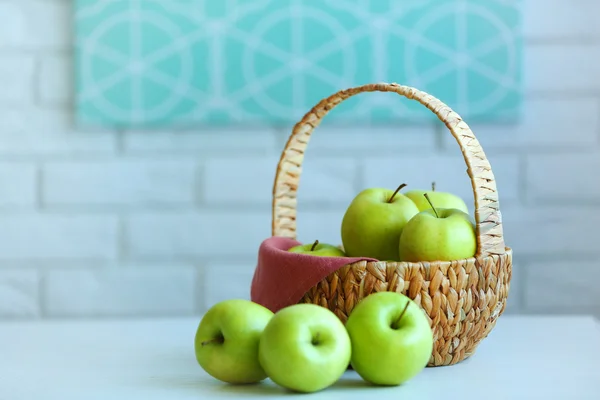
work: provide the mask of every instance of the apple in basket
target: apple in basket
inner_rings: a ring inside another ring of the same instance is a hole
[[[363,190],[354,198],[343,216],[341,228],[341,239],[346,254],[351,257],[369,257],[381,260],[399,260],[398,245],[402,231],[407,222],[420,211],[412,200],[399,192],[407,184],[402,184],[394,191],[383,188],[372,188]]]
[[[259,350],[259,362],[271,380],[281,386],[293,391],[307,393],[319,391],[333,385],[343,374],[349,365],[351,357],[351,345],[349,335],[344,325],[336,315],[327,308],[313,304],[306,303],[288,306],[278,311],[266,326],[260,339]]]
[[[360,301],[355,307],[349,316],[345,325],[351,340],[352,351],[351,364],[354,370],[366,381],[378,385],[399,385],[406,382],[415,376],[425,368],[432,354],[434,341],[433,333],[426,315],[422,308],[407,296],[399,293],[386,291],[371,294]]]
[[[422,211],[411,219],[404,228],[399,243],[399,257],[401,261],[448,261],[469,258],[475,255],[477,245],[474,222],[470,215],[458,209],[436,208],[426,192],[423,196],[430,205],[430,209]]]
[[[289,252],[305,254],[317,256],[334,257],[345,257],[345,253],[339,248],[330,244],[320,243],[317,239],[314,243],[295,246],[289,249]]]
[[[420,211],[430,210],[431,208],[430,204],[424,196],[424,194],[427,194],[431,200],[437,207],[449,209],[453,208],[468,213],[468,208],[463,199],[458,196],[451,193],[436,191],[436,186],[435,182],[432,182],[432,187],[431,191],[417,190],[406,191],[405,196],[411,199],[417,206]]]
[[[232,384],[246,384],[258,382],[268,377],[259,362],[258,354],[260,337],[264,329],[273,316],[273,312],[259,304],[243,299],[231,299],[219,302],[210,308],[203,317],[197,329],[195,340],[195,354],[198,363],[208,374],[217,379]]]

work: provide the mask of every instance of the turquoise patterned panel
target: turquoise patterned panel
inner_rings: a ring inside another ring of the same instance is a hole
[[[322,98],[342,88],[378,81],[396,82],[417,87],[441,98],[468,120],[506,120],[518,117],[521,103],[521,69],[520,2],[516,0],[288,0],[76,0],[75,20],[76,42],[76,105],[79,122],[88,124],[127,127],[156,127],[205,123],[293,123]],[[382,122],[393,120],[420,120],[430,118],[432,113],[413,102],[394,95],[378,94],[358,95],[331,112],[331,120]]]

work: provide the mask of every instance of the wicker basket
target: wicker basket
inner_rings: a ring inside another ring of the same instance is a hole
[[[391,291],[403,293],[420,304],[427,315],[434,333],[434,348],[428,366],[453,365],[471,356],[479,344],[493,329],[499,316],[504,312],[512,273],[512,250],[504,245],[501,215],[495,181],[490,165],[479,143],[471,130],[458,114],[433,96],[413,88],[396,84],[378,83],[343,90],[321,101],[295,125],[278,164],[273,191],[272,216],[272,235],[296,239],[296,201],[304,154],[311,134],[328,112],[343,101],[362,92],[393,92],[417,101],[427,107],[445,124],[457,141],[464,157],[474,193],[477,248],[474,258],[441,262],[372,262],[362,261],[346,265],[328,276],[308,291],[300,302],[317,304],[331,309],[344,323],[354,307],[361,299],[374,292]]]

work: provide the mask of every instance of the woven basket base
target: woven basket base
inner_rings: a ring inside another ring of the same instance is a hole
[[[421,306],[428,318],[434,334],[434,346],[428,367],[454,365],[473,355],[479,344],[495,326],[497,319],[505,310],[512,274],[512,250],[506,247],[506,252],[499,255],[448,262],[415,263],[397,262],[372,262],[362,261],[346,265],[322,280],[305,294],[299,303],[312,303],[331,309],[344,324],[355,305],[363,298],[374,292],[387,291],[399,292],[408,296]]]

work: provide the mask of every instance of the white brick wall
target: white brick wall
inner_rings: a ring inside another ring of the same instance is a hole
[[[25,318],[38,317],[40,314],[39,289],[39,273],[35,270],[27,269],[25,270],[8,270],[6,271],[0,270],[0,318]]]
[[[600,44],[593,43],[589,44],[542,44],[529,47],[525,57],[524,84],[526,92],[537,93],[554,94],[558,91],[566,93],[592,93],[600,90],[600,71],[595,66],[593,60],[600,58]]]
[[[33,99],[34,89],[33,82],[31,78],[34,71],[35,61],[32,55],[9,55],[0,55],[0,86],[3,90],[0,90],[0,102],[3,106],[10,105],[21,105],[30,103]]]
[[[75,158],[88,160],[90,156],[113,155],[117,152],[117,135],[113,132],[82,132],[75,129],[71,125],[73,116],[65,109],[44,108],[37,106],[29,107],[6,107],[0,108],[0,156],[6,158],[24,158],[31,161],[36,161],[49,158]]]
[[[220,300],[235,297],[247,298],[259,244],[271,231],[271,194],[276,165],[291,127],[200,127],[179,132],[82,130],[73,126],[72,101],[71,2],[63,0],[0,0],[0,247],[0,318],[68,318],[157,315],[187,315],[200,312]],[[600,298],[595,284],[600,278],[600,191],[597,177],[600,169],[600,58],[600,2],[593,0],[531,0],[524,3],[525,60],[524,111],[519,123],[491,124],[468,121],[492,163],[498,183],[507,244],[515,250],[515,264],[508,312],[600,312]],[[471,205],[472,193],[465,166],[454,140],[441,124],[385,126],[334,126],[327,121],[315,131],[306,154],[299,192],[298,239],[306,242],[316,240],[340,244],[340,220],[353,195],[364,187],[384,185],[392,188],[405,181],[410,188],[427,187],[435,179],[439,189],[457,192]]]
[[[250,299],[250,286],[254,271],[254,265],[250,263],[242,264],[228,264],[216,262],[206,265],[204,269],[203,284],[203,296],[198,300],[203,301],[203,305],[206,309],[221,301],[234,298]]]
[[[204,186],[202,195],[207,204],[227,204],[236,205],[242,197],[245,202],[260,205],[268,204],[271,200],[275,174],[280,155],[270,156],[258,159],[254,156],[242,156],[234,157],[207,158],[205,162],[204,174]],[[316,158],[309,155],[305,158],[298,194],[298,201],[303,203],[332,204],[344,205],[348,203],[356,193],[357,189],[358,159],[347,157]]]
[[[175,155],[184,154],[209,154],[230,155],[234,152],[239,155],[248,153],[256,155],[268,154],[279,149],[279,144],[274,130],[267,127],[262,129],[252,128],[244,130],[237,128],[228,130],[216,128],[215,129],[199,128],[193,131],[175,132],[141,132],[135,131],[127,132],[124,138],[124,148],[127,153],[150,155],[158,153]]]
[[[26,208],[35,206],[38,197],[37,192],[37,172],[38,170],[34,164],[22,162],[0,162],[0,207],[21,207]]]
[[[335,245],[341,244],[341,223],[345,210],[351,199],[348,199],[348,203],[334,209],[309,208],[304,205],[299,205],[299,209],[297,217],[297,237],[299,241],[306,243],[313,242],[318,239],[320,242]]]
[[[500,149],[506,149],[515,153],[536,152],[559,149],[563,147],[573,147],[579,150],[588,145],[596,145],[599,139],[600,123],[600,103],[597,96],[583,96],[564,98],[555,93],[547,97],[535,97],[529,96],[524,99],[524,111],[518,124],[502,123],[498,124],[468,123],[487,153]],[[444,131],[444,143],[453,154],[458,148],[455,140],[449,132]]]
[[[566,1],[562,0],[522,1],[524,7],[523,22],[523,30],[526,37],[536,40],[548,40],[550,39],[558,41],[568,39],[595,39],[600,37],[600,25],[597,24],[595,16],[598,9],[598,5],[596,0],[572,0]],[[543,10],[541,6],[543,3]]]
[[[180,205],[191,204],[194,200],[198,164],[193,160],[158,159],[160,160],[118,160],[83,162],[79,161],[71,162],[47,163],[44,169],[42,197],[45,206],[82,206],[123,205],[130,206],[153,205]]]
[[[600,292],[597,288],[597,284],[600,279],[600,258],[578,258],[571,259],[568,263],[551,260],[538,261],[528,264],[525,282],[527,289],[525,299],[526,306],[532,311],[537,312],[588,313],[592,312],[597,314],[600,301]]]
[[[527,194],[531,202],[559,202],[563,204],[577,204],[600,201],[600,186],[596,175],[600,172],[600,151],[584,152],[576,151],[557,154],[542,154],[529,157],[527,168]]]
[[[169,258],[174,259],[196,257],[254,257],[262,240],[271,234],[270,210],[262,206],[260,210],[237,210],[232,207],[224,210],[185,211],[172,211],[135,213],[125,218],[126,233],[125,241],[129,256],[133,259]]]
[[[162,266],[128,268],[126,265],[116,269],[110,268],[96,270],[85,267],[81,269],[59,269],[48,271],[43,282],[43,291],[42,306],[47,316],[54,317],[75,317],[116,315],[121,316],[178,315],[194,313],[194,306],[196,279],[195,268],[176,265],[164,265]]]
[[[507,244],[515,250],[520,256],[529,256],[534,258],[538,256],[558,258],[565,256],[566,267],[570,255],[591,254],[598,252],[599,234],[597,228],[600,223],[600,215],[597,205],[569,207],[565,206],[547,206],[540,204],[534,204],[529,206],[506,206],[502,208],[503,223]]]
[[[129,257],[144,260],[155,258],[186,259],[196,257],[244,257],[248,260],[252,260],[255,256],[261,241],[270,235],[271,231],[270,216],[270,210],[263,206],[260,210],[238,210],[234,206],[227,209],[220,210],[188,211],[171,211],[135,213],[126,218],[126,233],[125,242]]]
[[[204,167],[202,199],[206,204],[214,205],[227,204],[232,206],[239,203],[242,198],[245,203],[260,204],[266,204],[271,196],[274,178],[278,159],[275,155],[271,156],[258,158],[251,155],[238,155],[237,157],[231,156],[205,158]]]
[[[8,0],[0,3],[0,15],[2,19],[0,26],[0,46],[15,49],[29,50],[46,49],[67,49],[71,41],[70,35],[71,29],[71,15],[70,8],[71,2],[60,0]]]
[[[73,97],[73,81],[72,77],[74,76],[73,65],[71,57],[64,54],[53,54],[46,57],[42,57],[39,66],[37,94],[40,103],[47,105],[68,105]]]
[[[338,126],[332,125],[326,116],[322,125],[316,128],[310,140],[310,144],[307,156],[316,155],[329,155],[333,151],[338,151],[343,154],[362,155],[366,153],[388,154],[403,154],[412,152],[433,150],[436,145],[435,124],[427,124],[415,126],[410,125],[404,126],[368,126],[356,127],[344,125]],[[291,131],[291,126],[281,132],[282,136],[288,136]],[[387,96],[395,96],[388,92]]]
[[[118,248],[118,226],[116,216],[110,215],[88,214],[80,214],[72,213],[68,215],[19,213],[12,212],[0,214],[0,261],[32,261],[41,262],[45,260],[68,259],[101,260],[112,260],[117,256]]]

